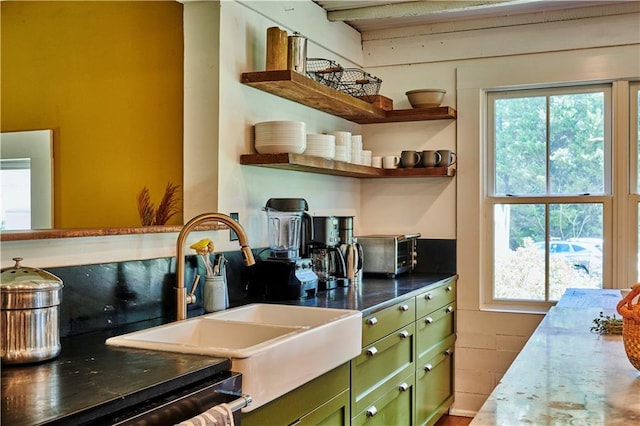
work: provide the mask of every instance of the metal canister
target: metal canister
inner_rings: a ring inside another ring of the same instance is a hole
[[[2,269],[0,275],[0,353],[3,364],[17,364],[38,362],[54,358],[59,355],[61,349],[59,335],[59,307],[61,298],[62,280],[49,272],[35,268],[25,267],[19,265],[23,258],[14,258],[15,263],[13,267]]]
[[[306,75],[307,40],[307,39],[298,32],[294,32],[293,35],[288,36],[287,63],[287,69]]]

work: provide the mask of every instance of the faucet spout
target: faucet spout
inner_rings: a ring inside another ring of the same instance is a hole
[[[176,305],[176,320],[184,320],[187,316],[187,303],[193,303],[192,298],[188,298],[184,280],[184,242],[189,233],[197,226],[209,222],[217,222],[225,224],[237,234],[238,240],[245,263],[248,267],[256,263],[252,252],[248,244],[248,240],[245,232],[241,225],[229,216],[219,213],[203,213],[193,218],[183,226],[178,236],[176,246]]]

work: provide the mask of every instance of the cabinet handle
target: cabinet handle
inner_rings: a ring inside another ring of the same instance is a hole
[[[452,313],[454,312],[454,308],[452,306],[448,306],[446,309],[446,313]]]
[[[405,312],[409,310],[409,306],[406,304],[404,304],[399,307],[400,311],[401,311]]]
[[[378,351],[376,347],[372,347],[368,349],[367,349],[366,353],[367,355],[372,357],[378,353]]]
[[[424,366],[424,370],[427,372],[428,372],[432,371],[433,367],[432,364],[429,363]]]
[[[448,292],[452,291],[452,285],[451,287],[450,285],[446,287],[446,291]]]
[[[373,406],[366,410],[366,416],[368,417],[372,417],[376,415],[377,413],[377,408],[374,406]]]
[[[404,330],[399,333],[399,337],[402,339],[406,339],[405,338],[409,337],[409,332],[405,330]]]
[[[378,321],[376,317],[372,317],[366,320],[367,325],[375,325]]]
[[[408,384],[403,382],[403,383],[400,384],[398,388],[400,392],[406,392],[409,388]]]
[[[425,320],[424,320],[427,325],[430,324],[432,324],[434,320],[433,319],[432,317],[426,317]]]
[[[424,296],[425,300],[432,300],[433,298],[432,294],[430,293]]]
[[[447,356],[451,356],[453,353],[453,349],[449,348],[446,351],[445,349],[444,355]]]

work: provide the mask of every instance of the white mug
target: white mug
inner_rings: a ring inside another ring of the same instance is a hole
[[[371,159],[371,166],[374,167],[378,168],[382,168],[382,156],[372,156]]]
[[[382,158],[383,168],[388,169],[394,169],[398,167],[399,161],[399,157],[397,156],[385,156]]]

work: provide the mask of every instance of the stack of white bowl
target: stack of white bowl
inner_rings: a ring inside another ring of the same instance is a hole
[[[282,153],[295,153],[299,154],[304,152],[306,148],[306,125],[304,122],[292,121],[268,121],[266,122],[260,122],[255,124],[255,141],[254,143],[256,151],[261,154]]]
[[[324,134],[307,134],[307,145],[304,154],[307,155],[321,157],[327,159],[334,159],[336,153],[335,136]]]
[[[361,135],[351,135],[351,142],[352,143],[351,150],[351,162],[355,164],[362,164],[362,158],[363,144]]]
[[[335,160],[349,162],[351,162],[352,145],[351,136],[351,132],[341,131],[330,132],[331,135],[335,136],[336,153]]]
[[[372,166],[372,151],[370,150],[363,150],[361,156],[361,160],[362,160],[361,164],[367,166]]]

